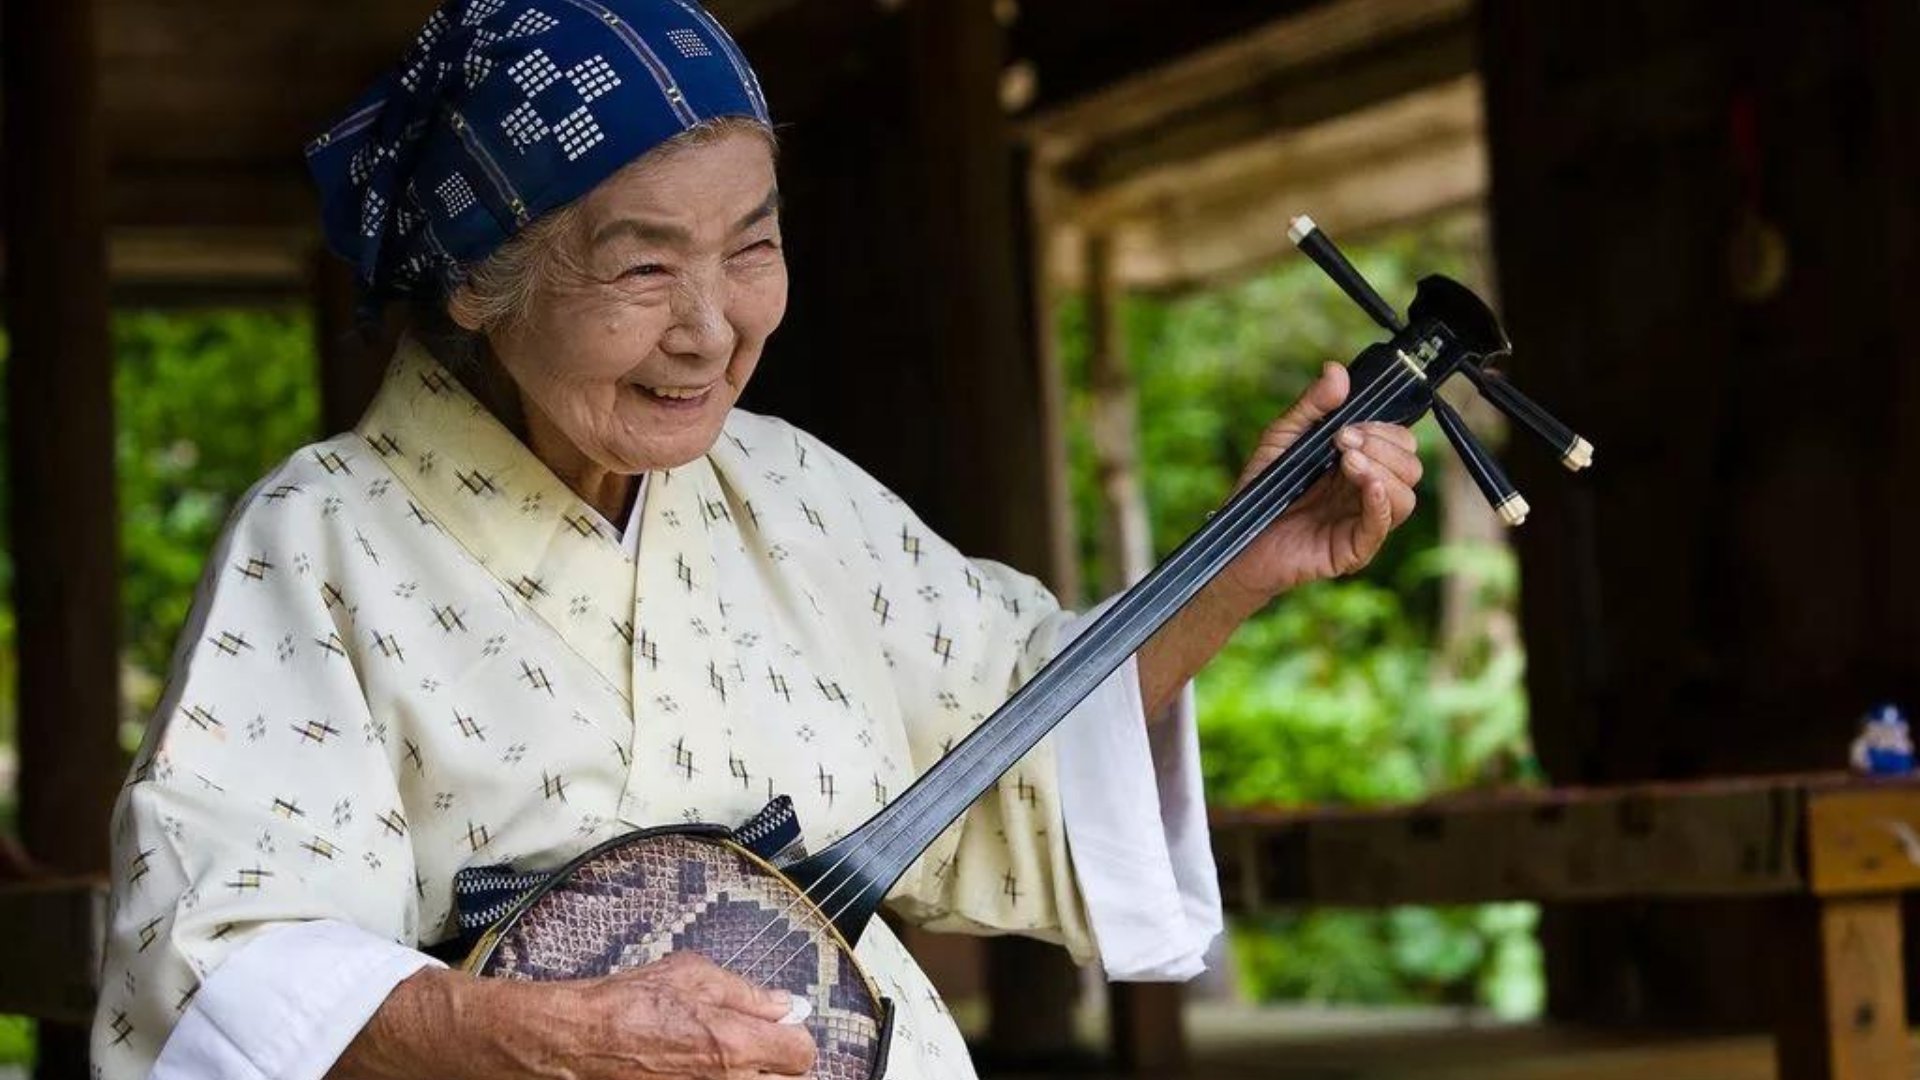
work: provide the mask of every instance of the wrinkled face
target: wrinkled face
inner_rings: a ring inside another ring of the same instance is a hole
[[[764,136],[736,130],[708,143],[677,148],[618,172],[578,202],[577,231],[560,239],[574,255],[552,284],[541,288],[526,318],[488,335],[493,352],[519,389],[535,449],[544,458],[577,454],[567,471],[596,468],[627,475],[684,465],[710,450],[786,307],[787,273],[781,247],[773,151]]]

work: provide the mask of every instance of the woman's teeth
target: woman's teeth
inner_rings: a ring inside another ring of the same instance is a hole
[[[688,400],[700,398],[709,391],[712,387],[688,388],[654,387],[643,387],[647,392],[654,396],[670,400]]]

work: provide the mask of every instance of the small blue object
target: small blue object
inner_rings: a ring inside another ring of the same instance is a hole
[[[1914,749],[1908,720],[1902,710],[1892,703],[1883,703],[1870,710],[1862,720],[1860,733],[1852,743],[1850,756],[1853,769],[1859,773],[1878,776],[1905,775],[1914,772]]]

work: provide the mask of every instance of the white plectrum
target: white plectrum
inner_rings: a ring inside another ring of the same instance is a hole
[[[812,1015],[812,1009],[810,999],[797,994],[790,994],[788,1010],[778,1023],[785,1025],[797,1025],[802,1023]]]

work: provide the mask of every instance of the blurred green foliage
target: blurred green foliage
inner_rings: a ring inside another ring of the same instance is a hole
[[[34,1041],[35,1027],[31,1020],[24,1017],[0,1015],[0,1065],[29,1065],[34,1059]]]
[[[1438,455],[1452,453],[1429,420],[1417,429],[1428,470],[1420,492],[1423,507],[1362,575],[1297,589],[1245,625],[1196,683],[1209,800],[1219,805],[1399,802],[1462,787],[1532,780],[1520,651],[1495,641],[1474,641],[1443,665],[1436,656],[1442,577],[1468,573],[1478,584],[1478,601],[1511,609],[1517,597],[1516,567],[1505,546],[1439,547]],[[1345,361],[1381,334],[1311,263],[1294,258],[1240,282],[1181,297],[1132,296],[1122,306],[1124,337],[1138,395],[1141,469],[1157,555],[1168,553],[1227,495],[1262,428],[1296,399],[1328,360]],[[1241,921],[1233,931],[1234,954],[1245,989],[1256,998],[1358,1003],[1479,1003],[1516,1017],[1536,1013],[1544,993],[1531,905],[1501,905],[1447,910],[1325,911]],[[1478,223],[1464,215],[1350,245],[1347,254],[1388,299],[1404,309],[1420,273],[1443,273],[1477,286]],[[1058,328],[1070,392],[1070,449],[1080,546],[1088,582],[1104,580],[1097,524],[1102,513],[1091,439],[1086,312],[1070,302],[1059,311]]]
[[[207,555],[237,498],[292,450],[317,438],[318,386],[311,322],[305,312],[262,310],[198,312],[124,312],[115,316],[117,466],[122,543],[122,633],[127,664],[150,678],[129,689],[136,715],[151,707],[158,676],[163,676]]]

